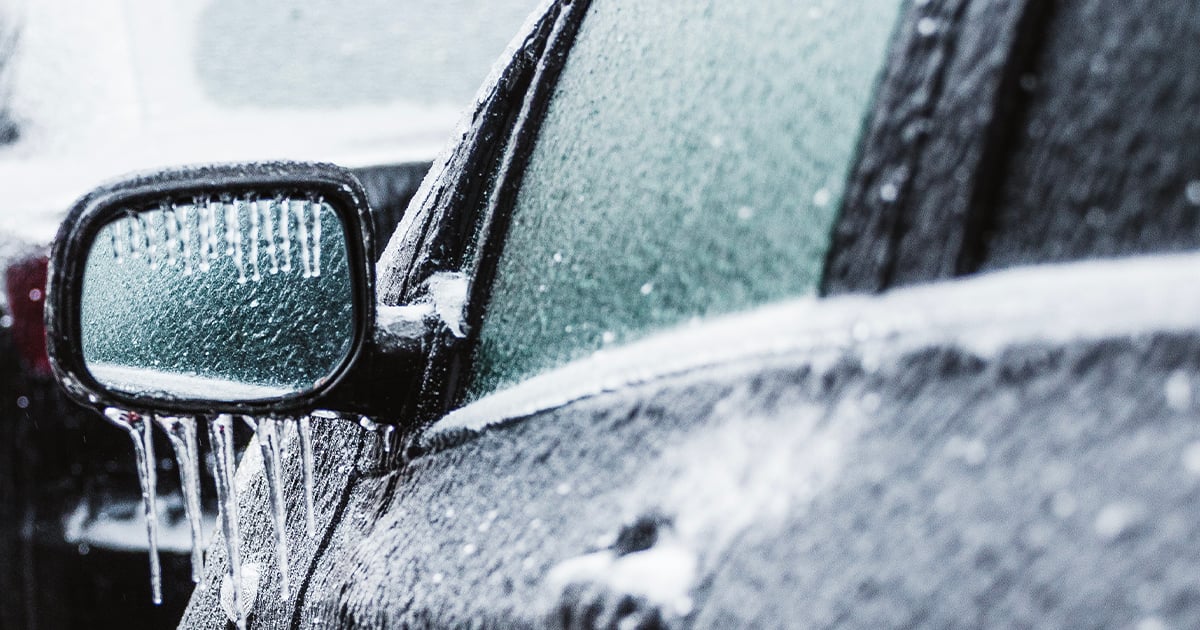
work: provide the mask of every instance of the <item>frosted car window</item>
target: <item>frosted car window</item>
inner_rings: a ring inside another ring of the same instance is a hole
[[[694,318],[739,310],[786,297],[810,294],[817,288],[836,211],[900,4],[894,0],[647,2],[595,0],[564,68],[523,180],[481,332],[469,397],[475,397],[592,352]]]

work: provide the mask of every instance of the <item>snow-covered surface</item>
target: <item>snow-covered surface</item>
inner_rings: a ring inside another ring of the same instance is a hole
[[[265,399],[295,393],[295,388],[252,384],[216,378],[101,363],[90,363],[88,368],[97,381],[113,389],[133,394],[169,399],[242,400]]]
[[[465,274],[457,272],[440,272],[432,275],[427,282],[428,295],[433,305],[434,312],[454,336],[461,338],[467,336],[464,330],[465,306],[470,284],[469,280]]]
[[[665,376],[710,367],[799,356],[817,362],[832,361],[847,352],[858,351],[867,365],[892,355],[935,344],[956,346],[987,357],[1013,344],[1098,339],[1156,331],[1182,331],[1200,329],[1200,254],[1176,254],[1025,267],[958,280],[895,290],[879,296],[853,296],[788,301],[749,312],[688,325],[617,349],[602,351],[457,409],[430,428],[427,438],[465,430],[478,430],[598,394]]]
[[[612,592],[642,597],[648,600],[670,615],[681,617],[691,612],[693,604],[690,594],[697,576],[697,559],[694,551],[673,542],[659,542],[653,548],[620,556],[607,550],[567,559],[551,568],[546,578],[547,585],[554,592],[561,592],[572,584],[602,584]]]

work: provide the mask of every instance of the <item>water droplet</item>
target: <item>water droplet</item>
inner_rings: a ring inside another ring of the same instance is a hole
[[[605,344],[610,344],[616,341],[616,336],[614,332],[610,331],[605,331],[602,335],[602,342]]]
[[[563,482],[556,486],[555,490],[556,494],[561,496],[565,496],[571,493],[572,489],[571,485],[565,482]]]
[[[16,400],[16,404],[18,408],[23,409],[27,409],[30,405],[30,401],[28,397],[24,396],[19,396]]]
[[[819,207],[825,207],[831,202],[832,194],[830,190],[826,188],[822,188],[813,193],[813,204]]]
[[[1185,447],[1182,454],[1182,462],[1186,470],[1190,473],[1194,475],[1200,476],[1200,441],[1195,441]]]
[[[1170,375],[1164,384],[1164,393],[1168,404],[1174,411],[1187,411],[1193,404],[1193,390],[1190,375],[1182,370],[1177,370]]]
[[[899,194],[899,189],[897,185],[889,182],[881,186],[880,191],[880,197],[884,202],[891,203],[897,201]]]
[[[461,553],[464,556],[468,556],[474,554],[477,550],[476,544],[468,543],[462,546]]]
[[[940,29],[940,23],[937,19],[930,17],[922,17],[917,24],[917,33],[924,37],[928,37],[937,33]]]
[[[431,581],[435,584],[440,584],[444,578],[443,574],[439,572],[434,574],[431,578]]]
[[[640,288],[640,293],[645,296],[653,292],[654,288],[654,282],[645,282]]]
[[[1142,511],[1140,507],[1129,503],[1115,502],[1107,505],[1098,513],[1093,525],[1097,535],[1101,538],[1108,541],[1114,540],[1120,537],[1138,524],[1142,518]]]
[[[750,219],[754,216],[755,212],[753,208],[748,206],[740,206],[737,210],[737,216],[739,220],[745,221]]]
[[[1152,616],[1144,618],[1137,623],[1136,630],[1167,630],[1168,627],[1162,619],[1157,617]]]
[[[9,315],[5,314],[5,315],[0,316],[0,328],[10,328],[13,324],[13,318]]]
[[[552,257],[553,262],[556,263],[561,263],[563,260],[563,254],[560,252],[555,252]]]
[[[1185,192],[1188,202],[1196,206],[1200,206],[1200,180],[1193,180],[1187,184],[1186,190]]]
[[[30,290],[28,296],[31,301],[36,302],[41,300],[43,296],[42,290],[35,288]]]

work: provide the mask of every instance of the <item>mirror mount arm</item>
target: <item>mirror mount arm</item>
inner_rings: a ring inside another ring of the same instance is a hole
[[[426,371],[430,347],[436,342],[440,323],[431,304],[394,307],[377,305],[374,333],[364,346],[360,358],[339,383],[322,398],[320,406],[369,416],[379,422],[408,425],[417,413],[418,399]]]

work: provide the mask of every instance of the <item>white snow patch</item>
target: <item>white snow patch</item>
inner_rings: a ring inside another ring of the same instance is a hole
[[[1053,343],[1121,337],[1150,332],[1179,332],[1200,330],[1200,285],[1195,281],[1200,254],[1177,254],[1025,267],[956,280],[895,290],[878,296],[844,296],[825,299],[802,298],[677,328],[643,340],[604,351],[527,380],[455,410],[431,427],[428,436],[450,431],[478,430],[618,388],[705,368],[759,365],[765,359],[827,366],[855,351],[882,363],[931,345],[957,346],[987,359],[1011,345],[1040,342]]]
[[[465,305],[469,292],[470,282],[466,274],[459,272],[440,272],[432,275],[427,282],[428,297],[432,302],[434,312],[448,328],[453,335],[459,338],[463,338],[467,335],[464,329],[465,321]]]
[[[568,559],[552,567],[545,581],[553,593],[560,593],[571,584],[586,583],[603,585],[613,592],[641,597],[657,605],[665,614],[682,617],[691,612],[693,604],[690,592],[695,581],[698,562],[694,552],[672,541],[661,541],[648,550],[617,556],[613,551],[602,551]]]

